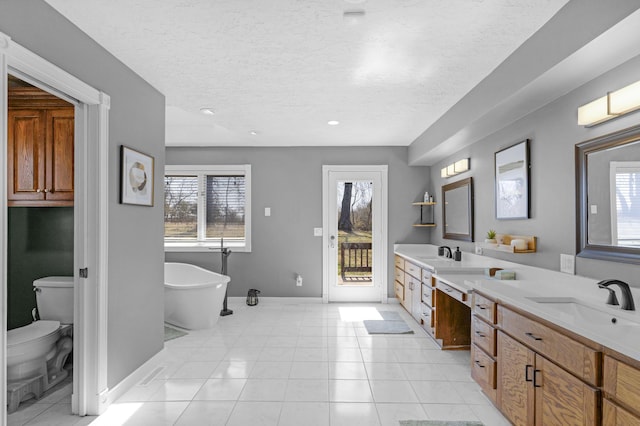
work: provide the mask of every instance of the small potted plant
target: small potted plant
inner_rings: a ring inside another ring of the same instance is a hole
[[[496,237],[496,231],[492,229],[490,229],[487,233],[487,238],[485,239],[485,243],[492,244],[497,244]]]

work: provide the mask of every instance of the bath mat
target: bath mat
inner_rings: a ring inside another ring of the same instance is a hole
[[[165,342],[171,340],[187,335],[188,333],[165,325],[164,328],[164,340]]]
[[[399,422],[400,426],[483,426],[483,423],[476,421],[451,421],[429,420],[402,420]]]
[[[364,320],[363,323],[369,334],[414,334],[413,330],[408,326],[397,312],[393,311],[378,311],[383,319],[381,320]]]

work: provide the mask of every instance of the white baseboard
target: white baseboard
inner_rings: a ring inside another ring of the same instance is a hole
[[[322,303],[322,297],[259,297],[259,303],[262,304],[263,303],[268,304],[272,303],[285,304],[315,304]],[[228,302],[239,303],[246,303],[246,297],[228,297]]]
[[[387,299],[387,303],[390,304],[400,304],[399,300],[395,297],[390,297]]]
[[[129,375],[108,391],[107,401],[104,407],[105,409],[123,395],[134,386],[136,385],[144,379],[156,369],[161,363],[159,363],[157,358],[161,357],[162,350],[148,360]]]

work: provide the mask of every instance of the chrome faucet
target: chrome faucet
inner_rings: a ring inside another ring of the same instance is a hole
[[[442,253],[441,255],[445,255],[448,258],[453,258],[453,256],[451,248],[447,246],[441,246],[437,249],[439,249],[439,254]],[[446,253],[445,251],[446,248]]]
[[[635,311],[635,306],[632,294],[630,288],[628,284],[622,281],[615,279],[606,279],[608,280],[603,280],[597,283],[598,287],[606,289],[610,292],[608,297],[607,304],[613,305],[617,305],[619,304],[616,296],[614,290],[607,288],[611,285],[617,285],[621,289],[622,295],[622,302],[621,309],[626,310]]]

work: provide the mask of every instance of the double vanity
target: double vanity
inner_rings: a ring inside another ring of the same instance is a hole
[[[640,312],[627,310],[607,304],[609,292],[594,280],[467,253],[458,261],[438,256],[436,245],[395,245],[395,294],[400,302],[442,349],[469,349],[471,353],[471,375],[494,405],[515,425],[640,425]],[[495,267],[515,272],[515,280],[496,280],[487,273]],[[632,288],[632,297],[640,304],[640,292]]]

